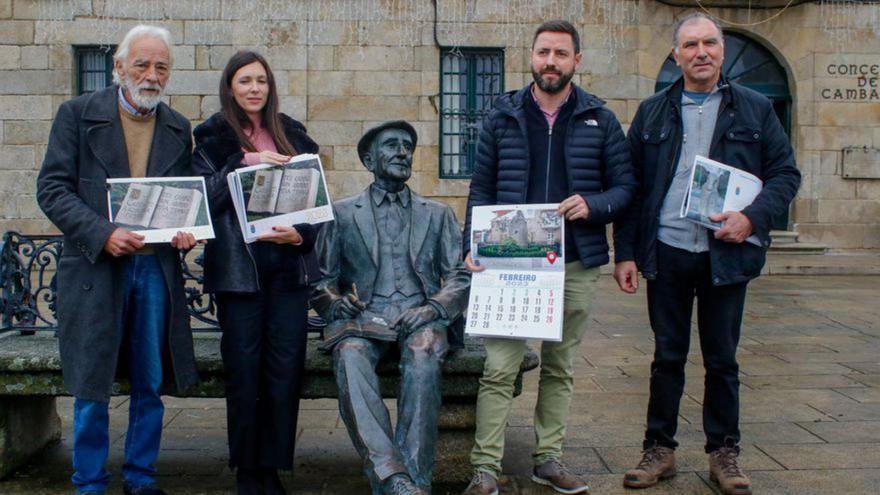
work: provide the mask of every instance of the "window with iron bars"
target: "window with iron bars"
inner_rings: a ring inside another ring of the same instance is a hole
[[[87,46],[74,46],[74,60],[76,73],[77,95],[93,92],[104,88],[112,84],[113,56],[117,46],[105,45],[91,45]]]
[[[466,48],[456,47],[441,49],[440,112],[440,178],[469,178],[474,171],[477,141],[483,119],[490,109],[495,98],[504,91],[504,50],[500,48]]]

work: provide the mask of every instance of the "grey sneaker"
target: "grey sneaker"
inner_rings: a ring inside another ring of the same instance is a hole
[[[419,488],[408,475],[400,474],[396,474],[385,480],[383,491],[385,495],[429,495]]]
[[[645,488],[655,485],[661,480],[671,478],[677,474],[674,449],[657,445],[643,451],[643,455],[641,460],[635,468],[629,470],[625,473],[623,482],[624,486],[632,488]]]
[[[461,495],[498,495],[498,489],[497,480],[489,473],[482,471],[476,471],[476,472],[469,485]]]
[[[751,495],[752,492],[750,480],[738,465],[738,460],[739,450],[734,447],[723,447],[709,454],[710,479],[718,484],[721,490],[724,495]]]
[[[558,460],[551,460],[535,467],[531,478],[533,482],[550,487],[559,493],[568,494],[576,494],[589,493],[589,486],[583,479],[572,473]]]

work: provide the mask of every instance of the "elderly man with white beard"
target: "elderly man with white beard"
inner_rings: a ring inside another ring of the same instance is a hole
[[[105,185],[108,178],[170,177],[192,175],[190,168],[192,142],[189,121],[160,101],[171,71],[171,44],[169,31],[155,26],[136,26],[125,36],[115,55],[114,82],[111,87],[64,102],[58,109],[38,180],[37,197],[40,207],[65,236],[57,276],[59,343],[65,386],[75,398],[73,425],[73,483],[78,494],[104,494],[111,478],[105,467],[109,449],[108,404],[117,372],[128,379],[132,390],[122,473],[125,495],[164,495],[156,485],[154,464],[159,452],[164,407],[160,397],[164,380],[183,390],[195,384],[197,377],[180,263],[180,252],[196,244],[193,235],[179,232],[168,245],[145,245],[143,237],[109,222]]]

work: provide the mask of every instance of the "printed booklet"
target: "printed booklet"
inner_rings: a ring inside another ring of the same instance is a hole
[[[471,335],[481,336],[561,341],[565,275],[564,244],[564,218],[557,213],[558,204],[530,204],[526,205],[499,205],[474,207],[472,211],[471,256],[474,262],[486,267],[485,271],[473,273],[466,317],[466,332]]]
[[[163,177],[159,178],[141,178],[107,179],[107,188],[109,215],[110,222],[145,236],[145,243],[167,243],[179,231],[192,233],[197,240],[215,238],[208,204],[204,179],[200,177]]]
[[[259,236],[271,232],[273,226],[291,226],[298,223],[307,223],[316,224],[333,220],[333,214],[322,166],[317,154],[303,154],[294,157],[284,165],[261,164],[240,168],[227,175],[228,184],[245,242],[251,243],[257,240]]]
[[[759,178],[749,173],[702,156],[697,155],[691,171],[688,188],[681,209],[680,216],[715,231],[722,227],[722,223],[710,220],[710,216],[727,211],[740,211],[750,205],[761,191],[763,184]],[[745,240],[751,243],[762,246],[756,236],[752,235]]]

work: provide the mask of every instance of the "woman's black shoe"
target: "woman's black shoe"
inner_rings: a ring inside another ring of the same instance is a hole
[[[260,468],[260,478],[263,488],[263,495],[286,495],[285,489],[280,479],[279,478],[277,470],[272,468]]]
[[[236,471],[236,491],[237,495],[261,495],[264,493],[260,482],[260,477],[258,471],[254,469],[244,468],[238,468]]]

